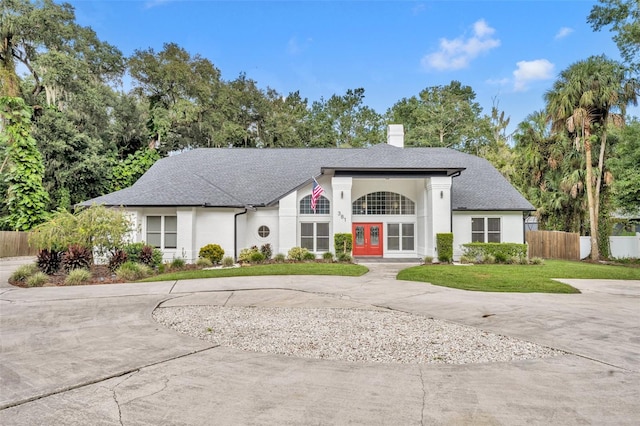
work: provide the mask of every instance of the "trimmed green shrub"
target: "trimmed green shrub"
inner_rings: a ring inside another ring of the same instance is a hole
[[[212,267],[213,265],[212,261],[209,258],[201,257],[197,259],[196,264],[198,267],[205,268]]]
[[[494,256],[497,263],[507,263],[507,260],[512,258],[507,256],[504,252],[496,252]]]
[[[221,246],[217,244],[208,244],[199,249],[199,257],[208,259],[213,263],[211,264],[216,264],[220,263],[225,253]]]
[[[490,255],[494,257],[496,261],[501,263],[506,262],[506,260],[514,257],[523,258],[527,257],[527,244],[509,243],[468,243],[463,245],[464,255],[476,259],[482,259],[486,255]]]
[[[39,269],[43,272],[48,275],[52,275],[56,273],[60,268],[62,257],[62,252],[54,250],[43,249],[38,252],[36,263]]]
[[[118,278],[127,281],[135,281],[146,277],[151,274],[151,268],[144,264],[127,261],[115,271]]]
[[[308,251],[304,253],[302,259],[304,261],[311,261],[316,260],[316,255],[313,253]]]
[[[26,283],[28,287],[40,287],[47,283],[49,278],[45,273],[41,272],[36,272],[36,273],[27,278]]]
[[[351,256],[347,253],[341,253],[337,254],[337,259],[339,262],[350,263],[352,260]]]
[[[352,249],[353,238],[351,233],[335,233],[334,236],[334,243],[336,254],[343,253],[351,253]]]
[[[438,256],[438,261],[448,263],[453,260],[453,233],[437,233],[436,236],[436,241]]]
[[[19,267],[11,274],[10,279],[12,281],[24,282],[31,276],[38,272],[38,266],[35,264],[26,264]]]
[[[75,269],[70,271],[65,280],[65,285],[79,285],[83,284],[87,282],[91,279],[91,272],[86,269]]]
[[[67,272],[77,269],[89,269],[93,261],[92,251],[86,247],[78,245],[71,245],[62,256],[62,267]]]
[[[222,266],[225,267],[230,267],[234,266],[235,263],[233,257],[229,256],[227,256],[222,259]]]
[[[304,258],[305,254],[310,252],[305,248],[298,247],[294,247],[289,250],[287,257],[287,259],[297,261],[302,261]]]
[[[327,261],[328,262],[332,262],[333,260],[333,253],[329,252],[324,252],[322,256],[323,260]]]
[[[275,263],[284,263],[286,259],[285,255],[283,253],[279,253],[274,256]]]
[[[263,258],[267,260],[271,259],[272,255],[272,249],[270,244],[268,242],[260,247],[260,251],[263,255],[265,257]]]
[[[252,252],[250,256],[250,263],[257,264],[264,262],[265,258],[264,254],[259,251],[255,252]]]

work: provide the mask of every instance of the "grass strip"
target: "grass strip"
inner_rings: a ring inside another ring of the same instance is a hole
[[[142,280],[144,282],[182,280],[208,278],[237,277],[242,276],[288,275],[326,275],[349,276],[360,276],[368,272],[368,268],[361,265],[342,263],[310,263],[290,264],[273,264],[265,265],[245,266],[237,268],[226,268],[203,270],[193,270],[173,272],[155,276]]]
[[[500,264],[486,265],[433,265],[412,267],[401,271],[396,278],[400,280],[426,282],[436,285],[472,291],[499,292],[579,293],[579,290],[567,284],[562,283],[552,280],[556,278],[577,279],[640,279],[640,268],[595,264],[584,262],[576,262],[552,260],[548,260],[542,265],[504,265]]]

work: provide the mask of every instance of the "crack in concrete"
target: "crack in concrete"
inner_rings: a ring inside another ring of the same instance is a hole
[[[125,426],[124,425],[122,418],[122,408],[117,396],[117,387],[119,386],[130,378],[135,374],[139,372],[141,370],[137,369],[139,370],[134,371],[129,374],[128,374],[126,378],[115,385],[111,390],[113,399],[116,404],[118,411],[118,416],[119,422],[121,426]]]
[[[25,404],[52,396],[62,394],[74,390],[86,387],[92,385],[104,382],[111,379],[124,376],[131,375],[138,372],[142,369],[158,365],[207,351],[220,347],[220,345],[216,344],[204,348],[195,350],[165,359],[147,364],[121,372],[116,373],[83,382],[75,385],[67,386],[63,388],[15,401],[0,405],[0,411],[10,408],[17,407]],[[123,382],[130,377],[128,376]]]
[[[168,388],[169,379],[170,378],[166,377],[163,380],[163,384],[162,388],[158,390],[145,395],[142,395],[127,401],[127,404],[131,404],[133,402],[144,398],[148,398],[153,396],[162,392]]]
[[[230,299],[234,296],[235,292],[233,291],[229,294],[228,298],[227,298],[222,306],[222,307],[226,307],[226,306]]]

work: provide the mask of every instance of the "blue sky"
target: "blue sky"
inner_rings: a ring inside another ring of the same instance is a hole
[[[137,49],[162,49],[163,43],[175,42],[193,55],[198,54],[209,59],[222,73],[223,80],[233,80],[243,71],[263,88],[270,87],[285,95],[298,89],[310,102],[359,87],[365,88],[365,103],[381,114],[402,98],[414,96],[427,87],[448,84],[454,79],[472,87],[485,113],[489,114],[494,102],[511,117],[510,131],[529,114],[544,107],[543,95],[552,85],[559,73],[573,63],[601,53],[619,61],[619,53],[609,31],[593,32],[586,19],[595,2],[583,0],[567,1],[488,1],[189,1],[155,0],[131,1],[73,0],[78,23],[93,28],[101,39],[115,45],[128,57]]]

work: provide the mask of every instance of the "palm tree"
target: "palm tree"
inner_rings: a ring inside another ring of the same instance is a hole
[[[627,105],[632,104],[637,105],[637,93],[640,88],[637,80],[626,76],[626,69],[619,63],[602,55],[592,57],[575,63],[561,73],[553,88],[545,94],[548,114],[553,130],[557,132],[567,131],[574,141],[576,149],[585,151],[586,186],[589,213],[591,250],[591,260],[600,259],[598,244],[598,229],[599,199],[607,140],[606,126],[611,122],[622,123],[625,115]],[[592,143],[598,141],[599,136],[600,144],[597,166],[594,170],[592,151]]]

